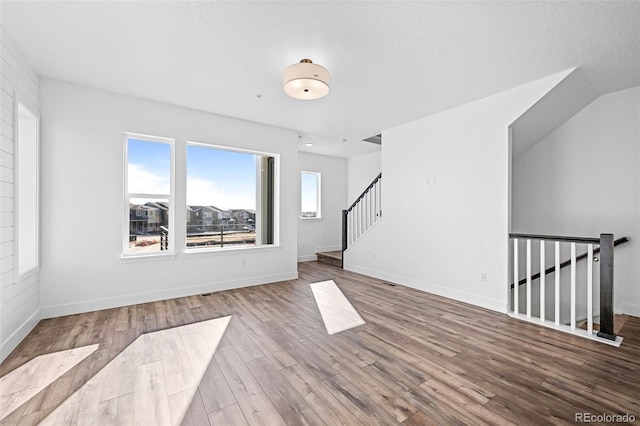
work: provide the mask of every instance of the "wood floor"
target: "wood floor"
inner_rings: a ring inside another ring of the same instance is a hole
[[[630,414],[640,419],[640,318],[630,317],[619,332],[625,339],[620,349],[532,325],[500,314],[314,262],[300,263],[298,280],[93,312],[41,321],[35,329],[0,366],[0,378],[40,355],[97,344],[99,348],[10,413],[0,424],[38,424],[104,368],[142,334],[207,320],[232,316],[188,407],[181,424],[256,425],[461,424],[575,424],[575,413],[608,414]],[[309,284],[332,279],[367,323],[334,335],[327,335]]]

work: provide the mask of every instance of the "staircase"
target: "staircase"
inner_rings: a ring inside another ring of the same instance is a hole
[[[342,258],[345,251],[354,244],[372,228],[382,217],[382,173],[380,173],[348,209],[343,210],[342,221]]]
[[[317,259],[318,262],[340,268],[342,268],[342,251],[332,251],[330,252],[320,252],[316,253]]]
[[[342,251],[316,252],[317,262],[340,268],[343,268],[344,262],[344,253],[350,247],[381,219],[382,215],[381,186],[381,182],[382,174],[380,173],[348,209],[342,211]]]

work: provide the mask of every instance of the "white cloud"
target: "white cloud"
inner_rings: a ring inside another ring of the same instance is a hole
[[[187,204],[192,205],[212,205],[220,208],[229,209],[255,209],[255,194],[251,194],[235,192],[231,190],[223,191],[217,188],[213,182],[198,178],[188,177]],[[165,177],[139,164],[130,163],[128,169],[129,189],[129,193],[159,194],[169,194],[170,190],[169,176]],[[136,200],[141,203],[144,201]]]
[[[128,184],[130,193],[163,194],[169,194],[170,188],[169,177],[162,176],[148,169],[141,165],[133,163],[129,163],[128,168]]]
[[[251,194],[223,191],[219,190],[213,182],[197,178],[188,177],[187,200],[187,204],[192,205],[212,205],[219,208],[228,209],[255,209],[255,194]]]

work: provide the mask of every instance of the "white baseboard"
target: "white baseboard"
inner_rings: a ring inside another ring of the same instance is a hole
[[[13,333],[0,344],[0,362],[4,361],[4,360],[36,326],[41,319],[41,310],[36,308],[36,311]]]
[[[497,300],[443,287],[432,283],[417,280],[359,266],[345,263],[344,269],[347,270],[409,287],[465,303],[502,313],[508,313],[508,308],[507,301]]]
[[[317,260],[317,256],[315,254],[313,255],[298,256],[297,261],[300,262],[316,261]]]
[[[320,246],[315,248],[315,253],[327,252],[334,251],[340,251],[342,250],[342,246],[340,245],[334,245],[330,246]]]
[[[41,318],[49,318],[106,309],[156,301],[220,291],[244,287],[290,280],[299,278],[297,270],[289,272],[277,274],[252,277],[235,280],[222,281],[206,283],[192,286],[176,288],[154,292],[148,292],[108,298],[89,300],[67,304],[54,305],[41,307]]]
[[[631,304],[627,303],[623,303],[625,304],[622,304],[622,313],[633,316],[640,317],[640,305]]]

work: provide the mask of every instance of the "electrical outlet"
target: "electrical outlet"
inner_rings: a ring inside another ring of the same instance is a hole
[[[241,259],[240,267],[241,265],[241,267],[245,267],[246,265],[246,259]]]
[[[302,242],[301,244],[301,248],[305,248],[306,245],[305,242]]]
[[[479,279],[480,277],[480,281],[485,282],[487,281],[487,273],[483,271],[481,271],[480,274]]]

